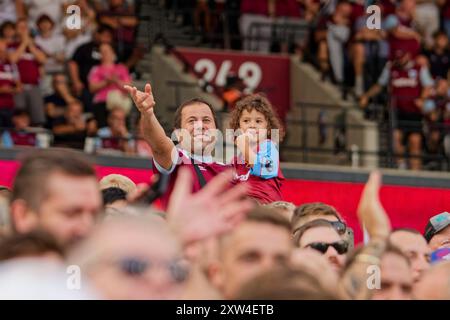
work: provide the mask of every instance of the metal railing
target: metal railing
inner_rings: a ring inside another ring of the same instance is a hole
[[[294,106],[300,110],[300,119],[287,118],[286,122],[288,126],[288,138],[293,139],[291,132],[296,125],[300,127],[300,137],[295,137],[294,141],[300,141],[300,145],[283,145],[282,150],[301,152],[303,162],[309,162],[312,154],[331,155],[343,154],[353,166],[358,166],[353,162],[367,156],[378,156],[380,167],[395,168],[398,157],[408,160],[419,159],[424,163],[435,162],[438,169],[443,170],[450,170],[450,163],[449,150],[442,150],[438,153],[430,154],[425,151],[426,139],[422,145],[422,153],[418,155],[412,155],[407,152],[403,154],[396,154],[393,145],[393,138],[395,127],[396,109],[380,106],[376,117],[372,119],[378,127],[378,135],[379,143],[376,150],[369,150],[355,144],[349,144],[350,138],[347,131],[362,131],[368,128],[366,124],[357,124],[349,122],[349,111],[362,111],[358,106],[343,108],[334,105],[318,103],[297,102]],[[402,121],[402,128],[417,128],[418,124],[416,121]],[[433,129],[445,134],[444,130],[449,128],[443,124],[433,123]],[[311,130],[318,130],[315,135],[320,140],[316,143],[310,143]],[[335,113],[335,120],[330,120],[326,114],[332,111]],[[427,124],[424,120],[420,125],[426,126]],[[329,140],[330,136],[334,139],[331,144]],[[425,134],[422,130],[421,135],[426,138]]]

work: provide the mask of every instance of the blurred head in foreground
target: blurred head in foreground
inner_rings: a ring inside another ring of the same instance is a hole
[[[11,260],[0,264],[0,299],[35,300],[80,300],[97,299],[97,296],[86,281],[81,281],[81,275],[72,269],[67,268],[58,261],[38,258],[21,258]]]
[[[182,257],[181,247],[163,220],[159,217],[154,216],[144,217],[123,216],[119,217],[112,217],[98,225],[87,239],[81,242],[69,255],[69,262],[76,265],[80,266],[82,273],[87,277],[103,298],[110,299],[178,299],[182,294],[189,276],[189,267],[187,263]]]
[[[414,288],[414,292],[415,298],[422,300],[424,299],[439,300],[450,300],[450,261],[444,261],[438,263],[425,272],[424,273],[420,281],[416,284]]]
[[[302,269],[292,268],[285,265],[280,265],[258,275],[241,286],[235,298],[239,300],[334,300],[339,299],[335,293],[324,288],[318,278]]]
[[[431,249],[429,248],[425,239],[419,232],[413,229],[403,228],[392,231],[389,240],[392,244],[398,248],[410,259],[414,282],[417,282],[425,271],[429,269],[430,265],[430,259]]]
[[[90,163],[79,152],[59,149],[33,151],[22,160],[22,164],[15,178],[11,200],[11,219],[13,231],[20,234],[36,230],[44,230],[50,234],[64,247],[72,244],[87,235],[93,226],[98,213],[102,206],[101,198],[95,173]]]
[[[245,220],[232,231],[221,238],[219,242],[218,256],[217,261],[211,263],[208,269],[208,274],[213,285],[221,291],[225,298],[234,298],[239,287],[244,283],[260,273],[270,269],[276,265],[286,263],[292,250],[292,244],[290,232],[290,226],[287,220],[272,209],[260,207],[250,212]]]

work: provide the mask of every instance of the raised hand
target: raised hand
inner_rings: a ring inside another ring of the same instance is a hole
[[[369,179],[365,186],[359,203],[357,212],[360,223],[365,227],[371,238],[387,239],[391,230],[390,220],[380,201],[379,192],[381,185],[381,175],[379,171],[375,171],[370,174]]]
[[[153,107],[154,109],[155,103],[154,97],[153,95],[151,85],[147,83],[145,86],[144,91],[139,91],[136,87],[132,87],[128,85],[125,85],[124,88],[131,96],[136,106],[143,116],[144,115],[153,116],[154,114]]]
[[[190,171],[185,168],[180,168],[174,189],[171,196],[167,212],[169,224],[179,237],[183,244],[187,245],[210,237],[217,236],[230,230],[237,224],[244,219],[246,213],[247,213],[253,208],[253,202],[247,199],[243,199],[248,188],[246,184],[239,184],[230,188],[229,185],[232,177],[231,170],[222,173],[213,179],[201,190],[194,194],[191,193],[192,183],[192,177]]]

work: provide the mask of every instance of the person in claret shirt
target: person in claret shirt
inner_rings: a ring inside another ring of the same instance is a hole
[[[176,111],[174,117],[174,136],[179,142],[177,146],[166,134],[154,112],[155,102],[150,83],[146,85],[144,91],[140,91],[135,87],[125,86],[141,114],[144,138],[150,146],[153,152],[153,171],[158,174],[171,174],[167,192],[161,199],[162,208],[166,208],[176,180],[180,167],[187,167],[192,174],[192,192],[197,192],[217,175],[232,167],[213,159],[213,152],[218,141],[217,134],[217,122],[214,109],[208,102],[200,99],[192,99],[183,103]],[[241,191],[245,192],[245,186],[241,186]]]
[[[260,94],[255,94],[246,97],[237,102],[236,106],[231,115],[230,127],[239,134],[235,142],[240,153],[233,161],[236,173],[234,178],[238,181],[248,181],[250,185],[248,196],[258,201],[259,203],[264,204],[282,200],[281,189],[281,185],[284,178],[281,172],[279,164],[279,153],[277,144],[282,140],[284,133],[280,122],[269,100]]]
[[[422,149],[422,127],[423,115],[427,110],[426,101],[432,94],[432,87],[434,83],[428,68],[417,63],[412,57],[410,52],[405,50],[397,50],[394,56],[394,60],[387,63],[380,76],[377,83],[372,86],[360,99],[360,105],[364,108],[367,104],[369,98],[376,95],[381,92],[382,87],[388,86],[390,93],[390,108],[392,108],[392,115],[394,124],[393,139],[393,150],[396,157],[399,168],[406,168],[407,164],[403,158],[406,150],[405,146],[408,146],[408,152],[411,157],[409,161],[410,168],[414,170],[420,170],[422,165],[422,161],[420,157]]]
[[[0,127],[9,127],[12,125],[11,120],[13,112],[14,106],[14,93],[16,93],[18,89],[20,84],[15,80],[13,72],[13,66],[9,62],[7,58],[7,45],[6,40],[0,39]]]
[[[18,37],[18,42],[8,45],[9,55],[9,61],[13,64],[17,64],[20,80],[23,85],[23,90],[15,96],[15,102],[16,108],[28,110],[31,117],[31,121],[33,125],[39,126],[45,123],[44,103],[41,91],[39,85],[41,77],[40,68],[46,62],[47,58],[45,54],[35,43],[33,39],[30,35],[28,25],[26,20],[22,19],[16,23],[16,30]]]
[[[420,52],[420,45],[422,38],[420,34],[416,31],[414,23],[415,0],[400,0],[398,5],[394,14],[387,16],[383,23],[384,23],[384,28],[387,32],[389,45],[390,59],[393,59],[395,54],[399,50],[406,50],[411,54],[411,58],[415,58]]]

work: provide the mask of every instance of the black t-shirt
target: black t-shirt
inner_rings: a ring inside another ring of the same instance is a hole
[[[44,98],[44,100],[45,104],[49,103],[53,103],[56,107],[58,109],[63,109],[63,111],[66,107],[66,103],[64,99],[59,95],[55,93],[53,94],[48,96]],[[49,129],[52,129],[55,124],[55,119],[57,119],[58,118],[49,117],[51,116],[47,115],[47,122],[45,127]]]
[[[47,96],[44,99],[45,104],[49,103],[53,103],[55,106],[60,107],[65,107],[66,105],[66,103],[64,99],[59,95],[55,93],[54,94]]]
[[[79,67],[79,75],[81,80],[86,87],[88,87],[88,75],[92,68],[100,63],[101,56],[98,49],[98,45],[94,42],[89,42],[79,47],[75,52],[72,59]]]
[[[434,79],[438,77],[443,79],[447,79],[447,74],[450,67],[450,52],[446,50],[441,54],[437,54],[437,53],[433,51],[429,51],[425,52],[430,64],[430,72]]]

